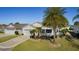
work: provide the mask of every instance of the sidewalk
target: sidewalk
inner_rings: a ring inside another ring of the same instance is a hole
[[[20,36],[15,38],[14,38],[5,42],[0,43],[0,51],[9,51],[13,49],[11,48],[13,48],[25,41],[29,39],[28,38],[24,36]]]

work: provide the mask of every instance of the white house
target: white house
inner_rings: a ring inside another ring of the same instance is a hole
[[[9,25],[5,28],[4,33],[7,34],[14,34],[15,32],[15,26],[11,25]]]
[[[42,23],[40,22],[36,22],[32,24],[34,27],[42,27]]]
[[[22,33],[22,28],[28,24],[8,24],[10,25],[6,26],[5,31],[4,29],[5,34],[15,34],[15,31],[19,31],[17,32]]]
[[[15,25],[11,24],[7,26],[4,31],[6,35],[7,34],[11,34],[9,35],[14,34],[15,34],[15,31],[17,31],[21,34],[23,34],[28,37],[30,37],[31,33],[29,32],[34,29],[35,29],[32,25],[24,24],[17,24]]]

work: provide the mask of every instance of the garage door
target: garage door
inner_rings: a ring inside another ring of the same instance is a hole
[[[25,37],[30,38],[30,34],[31,35],[29,30],[24,30],[23,32],[24,36],[27,36]]]
[[[5,34],[14,34],[15,31],[13,30],[5,30]]]

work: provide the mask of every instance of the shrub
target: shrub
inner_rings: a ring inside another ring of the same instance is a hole
[[[4,31],[0,31],[0,33],[4,33]]]
[[[14,34],[19,35],[19,32],[17,31],[14,32],[16,33]]]

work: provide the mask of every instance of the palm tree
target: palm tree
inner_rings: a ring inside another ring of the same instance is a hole
[[[63,26],[68,23],[67,19],[64,17],[65,9],[66,8],[56,7],[49,7],[51,8],[47,8],[47,11],[46,9],[44,18],[43,25],[45,26],[52,27],[54,30],[55,34],[54,38],[55,38],[56,34],[55,30],[58,25],[59,27]],[[55,40],[54,39],[54,41],[55,41]]]
[[[79,7],[77,10],[77,15],[74,16],[72,20],[74,21],[75,19],[79,19]]]
[[[79,21],[75,21],[77,22],[74,22],[74,25],[79,26]]]

